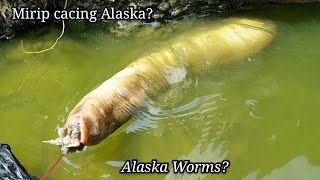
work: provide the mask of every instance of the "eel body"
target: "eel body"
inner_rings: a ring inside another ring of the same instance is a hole
[[[80,140],[74,147],[78,148],[87,145],[93,145],[97,144],[107,137],[130,119],[133,115],[135,109],[143,105],[145,99],[158,93],[164,91],[173,84],[179,82],[185,78],[188,73],[198,74],[210,71],[215,67],[230,64],[248,58],[261,50],[267,46],[273,38],[275,33],[275,27],[273,23],[268,21],[252,19],[233,18],[220,21],[203,29],[198,29],[183,35],[168,46],[162,48],[158,51],[147,55],[138,59],[121,71],[116,74],[112,77],[104,82],[97,88],[86,95],[75,107],[70,113],[64,128],[60,129],[59,134],[61,140],[69,135]]]

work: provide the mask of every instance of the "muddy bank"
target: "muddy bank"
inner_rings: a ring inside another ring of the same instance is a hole
[[[57,10],[61,10],[65,8],[69,10],[78,8],[87,10],[96,9],[100,15],[105,7],[113,7],[118,10],[124,10],[131,6],[142,9],[149,8],[153,10],[151,18],[143,21],[150,22],[165,22],[185,16],[190,15],[209,15],[213,14],[218,15],[224,15],[235,10],[241,10],[264,6],[274,6],[290,4],[297,4],[318,3],[320,0],[211,0],[207,1],[201,0],[183,0],[179,1],[175,0],[154,0],[150,1],[142,0],[115,0],[111,1],[93,0],[68,1],[60,0],[54,0],[50,1],[46,0],[18,0],[10,1],[2,0],[0,6],[0,39],[9,39],[19,32],[33,29],[57,21],[52,18],[50,18],[45,24],[37,20],[13,20],[12,18],[13,14],[12,7],[22,8],[23,7],[30,7],[30,9],[35,9],[39,7],[47,10],[50,12]]]

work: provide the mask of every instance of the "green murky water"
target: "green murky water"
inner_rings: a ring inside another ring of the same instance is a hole
[[[211,179],[320,179],[319,137],[320,115],[319,107],[320,103],[319,89],[320,68],[320,17],[317,9],[288,8],[284,9],[253,12],[244,16],[271,18],[276,24],[278,29],[276,38],[267,49],[243,63],[217,70],[205,76],[200,76],[171,89],[168,93],[159,96],[157,105],[148,106],[148,111],[143,111],[123,128],[97,146],[91,147],[79,154],[69,154],[48,179],[124,179],[128,178],[139,179],[196,179],[197,177]],[[24,40],[25,49],[41,49],[51,45],[60,32],[59,26],[22,37],[18,37],[0,46],[0,142],[10,144],[16,156],[31,174],[41,177],[61,154],[59,148],[40,142],[57,137],[56,126],[63,126],[69,112],[82,97],[135,59],[154,50],[159,46],[166,46],[166,41],[188,30],[201,27],[216,19],[193,19],[165,26],[156,30],[146,27],[142,32],[133,34],[129,39],[116,37],[105,28],[90,28],[96,30],[91,30],[81,26],[67,26],[66,33],[54,50],[40,54],[25,54],[21,49],[20,41]],[[203,175],[173,174],[151,174],[137,175],[119,174],[119,165],[128,159],[137,159],[141,161],[149,161],[153,159],[169,162],[174,159],[188,159],[192,161],[213,162],[227,159],[232,163],[225,174]]]

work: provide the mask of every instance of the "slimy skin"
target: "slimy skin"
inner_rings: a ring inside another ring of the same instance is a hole
[[[185,78],[188,73],[197,74],[207,72],[220,65],[227,65],[247,58],[255,54],[267,46],[273,38],[275,33],[275,26],[270,22],[262,20],[244,19],[233,18],[221,21],[204,29],[198,29],[175,40],[172,44],[157,51],[140,58],[112,77],[104,82],[97,88],[86,95],[75,107],[70,113],[63,130],[59,134],[61,138],[74,133],[78,133],[80,144],[78,148],[88,145],[94,145],[99,143],[131,118],[135,109],[143,105],[144,100],[149,97],[157,95],[157,93],[165,91],[171,85],[179,82]],[[74,132],[76,128],[78,131]]]

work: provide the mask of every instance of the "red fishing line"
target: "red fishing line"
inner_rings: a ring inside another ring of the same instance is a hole
[[[51,167],[41,178],[41,180],[46,180],[46,179],[51,173],[58,164],[62,159],[63,158],[65,154],[62,154],[57,160]]]

